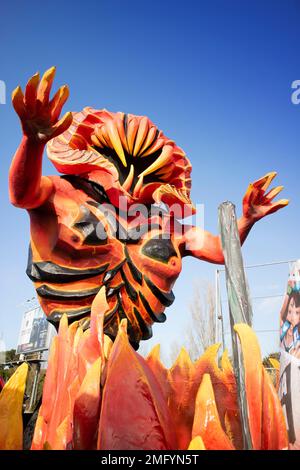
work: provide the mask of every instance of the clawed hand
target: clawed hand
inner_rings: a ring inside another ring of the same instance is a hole
[[[243,214],[246,218],[255,222],[267,215],[271,214],[288,205],[289,200],[285,199],[280,199],[279,201],[273,202],[274,198],[283,190],[283,186],[278,186],[266,192],[270,184],[276,175],[276,172],[271,172],[253,183],[250,183],[243,199]]]
[[[60,120],[59,118],[62,108],[66,101],[69,95],[69,88],[65,85],[60,88],[51,100],[49,99],[51,89],[55,74],[55,67],[52,67],[45,72],[41,80],[38,72],[28,81],[24,95],[19,85],[12,93],[12,102],[15,110],[21,121],[24,135],[36,141],[45,143],[65,131],[69,127],[72,122],[72,113],[68,111]]]

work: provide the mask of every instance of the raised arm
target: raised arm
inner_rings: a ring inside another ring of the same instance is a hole
[[[11,203],[16,206],[27,209],[32,209],[38,207],[47,200],[52,191],[52,181],[47,177],[42,176],[42,159],[45,146],[48,141],[65,131],[70,125],[72,121],[72,113],[67,113],[59,120],[61,110],[69,95],[68,87],[64,86],[59,89],[51,101],[49,98],[51,89],[55,74],[55,68],[51,67],[43,76],[40,81],[39,74],[35,74],[27,83],[24,95],[20,87],[16,88],[12,95],[13,106],[21,121],[23,136],[20,145],[15,154],[10,168],[9,177],[9,192]]]
[[[275,171],[266,175],[255,182],[250,184],[243,199],[243,215],[238,221],[238,227],[241,244],[243,244],[254,224],[259,220],[267,215],[273,213],[287,205],[289,201],[284,198],[274,203],[273,200],[284,187],[280,186],[274,188],[267,193],[265,192],[276,175]],[[224,260],[220,237],[212,234],[197,227],[189,226],[185,226],[185,231],[181,248],[182,256],[192,256],[212,263],[223,264]]]

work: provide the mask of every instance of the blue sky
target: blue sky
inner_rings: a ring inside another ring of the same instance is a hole
[[[19,123],[10,103],[10,93],[17,84],[24,86],[27,79],[38,70],[43,71],[53,65],[57,66],[56,87],[68,82],[71,94],[66,109],[76,111],[87,105],[148,116],[188,154],[193,166],[193,201],[205,204],[205,228],[217,233],[217,207],[224,199],[234,201],[240,214],[242,196],[249,182],[272,170],[278,171],[278,183],[285,185],[284,196],[291,199],[290,206],[256,225],[243,248],[245,263],[252,264],[299,257],[299,142],[300,107],[291,103],[291,83],[300,77],[299,53],[298,49],[300,6],[297,0],[191,1],[178,2],[170,1],[75,1],[27,2],[12,0],[1,5],[0,24],[0,79],[5,81],[7,88],[7,105],[0,105],[1,231],[1,299],[0,330],[8,348],[16,345],[22,313],[20,303],[34,295],[33,287],[25,274],[29,229],[27,214],[11,206],[8,200],[7,181],[10,162],[21,136]],[[182,274],[175,287],[176,302],[167,312],[168,322],[154,328],[155,336],[151,343],[162,342],[166,351],[173,339],[180,339],[189,317],[188,306],[192,299],[193,285],[198,279],[214,280],[215,266],[185,258]],[[287,266],[280,269],[258,270],[250,281],[251,291],[260,295],[283,292],[287,277]],[[268,307],[261,305],[255,307],[255,325],[276,322],[279,305],[269,303]],[[275,340],[261,336],[264,353],[277,346]],[[45,156],[43,174],[52,174],[54,170]]]

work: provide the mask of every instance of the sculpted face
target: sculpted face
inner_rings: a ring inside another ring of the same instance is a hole
[[[161,201],[179,209],[177,216],[185,205],[185,215],[194,211],[189,197],[191,166],[183,151],[154,126],[148,118],[109,112],[87,109],[75,115],[72,127],[49,143],[47,148],[49,157],[59,171],[65,173],[62,177],[51,177],[55,190],[44,208],[31,212],[31,249],[27,273],[34,282],[39,300],[49,320],[56,325],[65,312],[70,321],[80,320],[88,327],[92,300],[102,286],[106,286],[106,298],[109,308],[104,320],[104,332],[112,338],[116,336],[119,324],[123,317],[128,319],[128,332],[131,343],[137,347],[141,339],[148,339],[152,336],[151,324],[165,321],[164,309],[175,300],[171,289],[181,270],[181,254],[174,230],[179,224],[174,218],[174,214],[152,205]]]
[[[183,151],[171,140],[166,137],[147,117],[137,116],[121,113],[112,113],[105,110],[98,111],[91,108],[85,108],[82,112],[73,114],[73,122],[68,130],[48,143],[48,156],[60,173],[83,175],[91,181],[98,183],[105,189],[111,203],[118,207],[120,196],[125,197],[129,206],[136,203],[150,204],[156,202],[164,202],[169,205],[177,204],[181,207],[185,206],[185,215],[190,215],[194,210],[190,199],[191,177],[191,164]]]

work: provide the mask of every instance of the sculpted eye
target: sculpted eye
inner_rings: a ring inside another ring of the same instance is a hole
[[[145,245],[143,246],[142,251],[144,255],[156,260],[166,263],[169,261],[172,256],[177,256],[177,254],[172,243],[170,239],[152,239],[147,241]]]
[[[84,243],[88,245],[102,245],[107,243],[107,235],[105,229],[103,225],[88,208],[84,206],[80,206],[80,216],[76,222],[73,226],[74,228],[82,233],[84,237]]]

